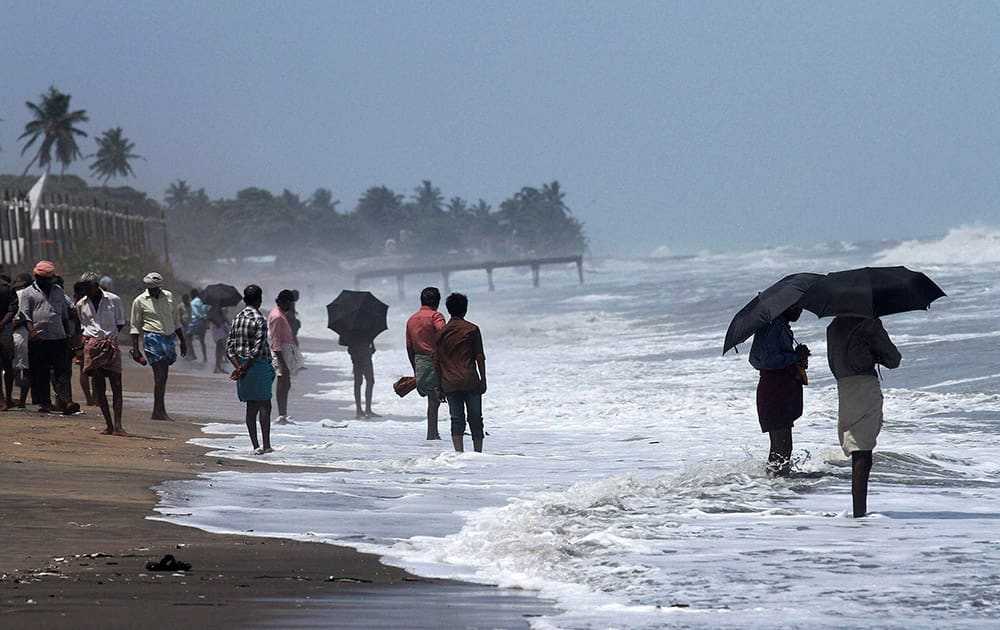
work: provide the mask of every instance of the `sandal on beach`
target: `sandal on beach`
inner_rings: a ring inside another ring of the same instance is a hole
[[[171,572],[178,571],[187,571],[191,570],[191,565],[185,562],[176,560],[173,555],[167,554],[158,562],[148,562],[146,565],[146,569],[152,571],[167,571]]]

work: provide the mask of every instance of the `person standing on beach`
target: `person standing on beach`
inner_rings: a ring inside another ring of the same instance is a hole
[[[207,355],[205,337],[206,329],[206,317],[208,310],[207,306],[203,302],[200,297],[200,292],[196,289],[191,289],[190,294],[190,306],[191,318],[188,329],[186,331],[191,339],[191,360],[197,360],[194,344],[195,340],[199,340],[202,351],[203,363],[207,363]]]
[[[838,433],[843,452],[852,458],[852,497],[854,518],[861,518],[867,514],[867,492],[870,473],[873,463],[873,450],[883,423],[883,399],[876,365],[882,365],[890,369],[898,368],[902,356],[891,341],[879,318],[835,317],[827,329],[828,360],[831,371],[836,379],[838,394]]]
[[[406,325],[405,340],[408,356],[416,381],[416,389],[419,395],[427,398],[427,440],[439,440],[438,415],[441,399],[436,393],[437,379],[434,369],[434,350],[438,332],[446,325],[444,316],[437,310],[440,304],[440,291],[435,287],[425,287],[420,294],[421,308],[409,318]]]
[[[231,323],[224,308],[215,304],[211,304],[206,317],[211,329],[211,334],[215,348],[215,360],[214,373],[225,373],[226,370],[223,364],[226,352],[225,347],[231,328]]]
[[[277,371],[276,382],[276,394],[278,413],[276,424],[287,424],[291,422],[291,417],[288,413],[288,397],[291,385],[292,371],[299,367],[296,358],[296,345],[287,315],[293,311],[296,299],[294,291],[283,289],[278,293],[275,306],[270,312],[268,318],[268,333]]]
[[[0,277],[0,368],[3,372],[3,400],[0,404],[0,411],[6,411],[15,408],[13,396],[15,373],[14,363],[15,351],[12,322],[17,312],[17,298],[13,282],[9,276],[3,273]]]
[[[268,339],[268,320],[258,311],[262,304],[262,289],[252,283],[244,289],[243,296],[245,307],[233,320],[226,343],[226,354],[234,369],[229,379],[236,381],[238,399],[246,404],[245,419],[254,454],[264,454],[272,452],[270,440],[270,424],[272,385],[275,376]],[[259,419],[262,444],[258,442],[257,425]]]
[[[795,420],[802,416],[803,408],[803,386],[806,382],[805,371],[808,367],[809,348],[803,344],[796,345],[790,324],[798,320],[803,309],[795,304],[755,333],[749,356],[749,363],[760,372],[756,399],[758,415],[761,431],[769,434],[770,446],[766,471],[769,476],[786,476],[790,474],[792,445],[792,428]]]
[[[16,278],[13,287],[14,291],[9,308],[13,315],[12,321],[14,349],[14,368],[17,378],[17,384],[20,389],[20,395],[15,408],[21,409],[25,408],[30,387],[29,356],[29,340],[32,334],[32,328],[31,323],[26,321],[19,313],[19,304],[20,296],[23,292],[33,281],[33,276],[28,273],[21,273]]]
[[[91,380],[93,394],[106,422],[105,435],[128,436],[122,425],[123,408],[122,365],[118,336],[125,324],[124,307],[120,296],[100,288],[98,274],[89,272],[82,274],[80,281],[84,296],[76,303],[83,335],[83,374]],[[106,386],[109,382],[112,393],[113,414],[106,395]]]
[[[62,413],[68,416],[77,413],[81,407],[72,401],[71,374],[68,341],[70,307],[63,289],[55,284],[55,266],[49,261],[38,261],[33,271],[34,282],[20,292],[18,317],[29,326],[30,334],[28,347],[32,397],[39,406],[39,413],[49,413],[53,410],[50,383],[56,390],[57,396],[63,404]]]
[[[295,346],[299,346],[298,334],[301,327],[301,321],[297,316],[297,303],[301,297],[298,289],[292,289],[291,292],[294,298],[294,299],[291,309],[286,314]]]
[[[150,364],[154,377],[154,399],[151,419],[171,421],[165,409],[165,393],[169,372],[169,366],[175,362],[177,357],[176,344],[179,343],[181,357],[187,353],[186,341],[177,321],[172,293],[162,288],[163,279],[160,273],[152,272],[143,277],[143,283],[146,289],[133,300],[131,308],[131,357],[137,362]]]
[[[372,411],[372,398],[374,387],[373,355],[376,351],[373,340],[356,342],[348,346],[348,350],[352,363],[354,382],[354,397],[356,405],[356,419],[381,417]],[[361,389],[363,380],[365,384],[365,405],[363,411],[361,401]]]
[[[451,317],[447,324],[438,332],[433,355],[434,370],[438,380],[437,396],[447,400],[451,422],[451,433],[454,449],[459,452],[464,452],[463,437],[467,419],[475,452],[483,452],[484,427],[482,413],[482,396],[487,392],[486,368],[482,337],[479,327],[465,319],[468,308],[468,298],[462,293],[452,293],[446,300],[446,308]]]

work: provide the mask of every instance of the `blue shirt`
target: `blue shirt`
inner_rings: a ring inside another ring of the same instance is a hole
[[[204,320],[206,316],[208,308],[203,302],[200,297],[195,297],[190,301],[191,315],[191,321],[194,323]]]
[[[794,350],[794,340],[788,320],[783,316],[779,316],[771,322],[758,330],[754,335],[749,357],[750,364],[758,370],[767,369],[775,370],[783,369],[796,362],[798,358]]]

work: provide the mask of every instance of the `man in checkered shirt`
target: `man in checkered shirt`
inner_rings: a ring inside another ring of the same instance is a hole
[[[262,301],[262,289],[254,283],[244,288],[243,297],[245,308],[233,318],[226,346],[228,359],[235,369],[229,378],[237,383],[238,399],[246,403],[246,422],[255,455],[272,452],[270,441],[271,394],[275,373],[268,341],[268,321],[259,311]],[[258,419],[260,424],[262,444],[258,443],[257,426]]]

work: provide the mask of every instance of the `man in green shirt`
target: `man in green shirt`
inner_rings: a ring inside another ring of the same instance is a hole
[[[163,280],[161,274],[153,272],[146,275],[142,280],[146,290],[134,299],[131,308],[131,330],[132,347],[130,354],[134,361],[144,364],[148,361],[153,370],[154,380],[154,401],[151,420],[171,420],[165,409],[165,390],[170,366],[177,358],[175,343],[179,342],[181,356],[186,356],[186,342],[177,319],[172,293],[162,288]],[[140,352],[140,336],[142,350]]]

